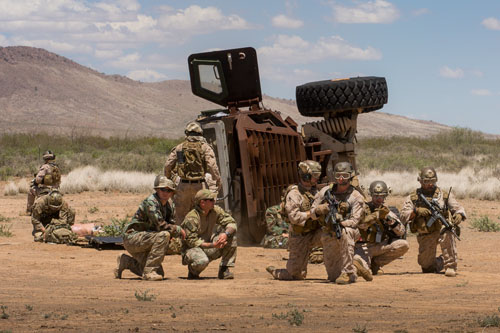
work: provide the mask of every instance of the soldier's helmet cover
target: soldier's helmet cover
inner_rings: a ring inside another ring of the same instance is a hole
[[[50,208],[54,210],[59,210],[61,207],[63,203],[63,195],[57,190],[52,190],[48,195],[48,203]]]
[[[43,153],[42,158],[46,161],[50,160],[54,160],[56,156],[55,155],[51,150],[48,150]]]
[[[387,196],[390,192],[390,190],[387,186],[387,185],[384,181],[376,180],[377,181],[373,181],[370,185],[369,190],[371,196],[378,195],[383,195]]]
[[[196,194],[194,200],[196,205],[198,205],[199,204],[201,200],[215,200],[218,194],[208,189],[200,189]]]
[[[195,133],[199,135],[203,135],[203,131],[200,125],[196,122],[191,122],[186,125],[185,132],[186,134],[191,133]]]
[[[340,162],[336,164],[334,168],[334,176],[338,173],[349,173],[349,177],[352,178],[354,175],[354,170],[350,162]]]
[[[425,167],[420,170],[419,175],[417,179],[420,182],[426,181],[433,182],[437,182],[438,178],[437,179],[437,174],[434,168],[432,167]]]
[[[314,177],[314,178],[318,179],[321,175],[321,166],[318,162],[310,160],[306,160],[299,163],[298,168],[299,175],[301,179],[305,180],[309,180]]]
[[[175,192],[176,190],[176,186],[174,182],[170,179],[163,175],[158,175],[155,177],[154,184],[154,189],[168,188],[169,189]]]

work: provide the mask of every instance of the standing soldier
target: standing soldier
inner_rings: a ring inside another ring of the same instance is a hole
[[[33,205],[35,201],[36,197],[43,193],[48,193],[52,189],[58,189],[60,185],[61,181],[61,175],[60,170],[58,166],[55,162],[55,155],[52,151],[48,150],[42,156],[44,163],[39,169],[35,177],[32,181],[30,189],[28,192],[27,205],[27,214],[31,214]]]
[[[323,188],[318,194],[313,204],[313,209],[319,210],[323,213],[325,210],[319,207],[327,206],[327,196],[330,196],[337,201],[334,205],[337,207],[336,222],[340,224],[340,239],[327,224],[321,238],[323,245],[323,257],[329,280],[338,284],[346,284],[355,282],[359,273],[367,282],[373,279],[370,270],[363,266],[362,261],[358,258],[354,261],[354,251],[355,243],[360,237],[358,226],[362,219],[364,214],[364,196],[351,185],[351,181],[354,176],[354,170],[352,166],[349,162],[338,162],[334,168],[334,184]]]
[[[185,235],[181,227],[175,225],[173,218],[175,209],[172,201],[172,197],[175,193],[175,183],[161,174],[155,177],[154,185],[155,193],[152,194],[142,202],[131,221],[125,228],[123,240],[124,248],[133,256],[131,257],[124,253],[120,254],[117,259],[117,267],[115,270],[115,278],[121,279],[123,270],[128,269],[145,280],[160,281],[164,278],[164,272],[161,264],[168,249],[172,237],[184,237]]]
[[[69,207],[63,196],[58,190],[54,189],[46,195],[38,198],[34,203],[31,217],[31,221],[33,225],[33,230],[32,234],[35,242],[40,242],[63,243],[70,244],[75,242],[78,236],[71,231],[71,227],[74,223],[75,217],[75,211]]]
[[[166,177],[171,179],[173,170],[176,170],[180,180],[177,190],[177,194],[174,200],[176,207],[176,219],[177,223],[181,223],[186,215],[194,206],[193,199],[196,193],[201,189],[207,187],[205,180],[205,174],[208,172],[216,183],[216,189],[220,188],[220,175],[213,149],[205,140],[203,136],[203,131],[199,124],[195,122],[191,122],[187,124],[185,131],[186,137],[182,143],[173,148],[164,166],[164,173]]]
[[[236,232],[236,222],[231,216],[220,207],[215,205],[215,200],[216,194],[208,189],[202,189],[197,192],[194,198],[195,204],[195,208],[188,213],[182,223],[182,226],[186,232],[186,238],[182,255],[182,264],[188,266],[188,279],[199,279],[199,275],[208,265],[211,261],[221,258],[218,275],[218,279],[234,279],[234,274],[228,269],[235,265],[237,247]]]
[[[433,223],[429,225],[432,213],[430,209],[425,205],[424,201],[419,195],[423,195],[429,203],[435,204],[437,209],[444,218],[453,221],[449,224],[454,227],[459,234],[459,230],[458,225],[467,217],[464,209],[457,201],[451,191],[443,192],[437,185],[437,175],[435,169],[431,167],[426,167],[421,170],[417,179],[420,183],[421,187],[408,196],[401,211],[401,219],[403,223],[410,223],[410,230],[414,233],[418,233],[417,238],[419,246],[418,262],[422,269],[422,273],[438,273],[445,268],[445,276],[450,277],[455,277],[457,268],[457,255],[456,242],[452,230],[446,229],[441,230],[443,225],[439,219],[435,219]],[[436,257],[437,244],[441,245],[442,255]]]
[[[355,253],[361,257],[371,269],[373,275],[377,274],[382,266],[384,266],[405,254],[409,249],[409,243],[404,239],[406,228],[399,220],[396,214],[391,211],[384,204],[386,198],[389,193],[389,189],[384,181],[375,181],[370,184],[369,190],[371,197],[371,201],[366,204],[364,217],[359,226],[362,241],[356,244]]]
[[[314,198],[317,193],[317,183],[321,175],[321,165],[315,161],[308,160],[299,163],[298,168],[299,176],[300,180],[299,184],[290,186],[287,190],[285,197],[285,212],[290,224],[288,246],[290,252],[288,261],[285,269],[277,269],[273,266],[269,266],[265,269],[276,279],[281,280],[302,280],[306,278],[307,272],[307,266],[310,253],[313,247],[317,246],[321,246],[321,227],[318,221],[318,215],[325,214],[328,210],[328,205],[321,205],[315,209],[311,208]]]

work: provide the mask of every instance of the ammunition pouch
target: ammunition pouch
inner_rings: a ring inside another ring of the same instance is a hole
[[[320,228],[320,224],[316,221],[310,219],[305,222],[304,226],[300,226],[298,225],[292,224],[292,229],[296,234],[305,235]]]

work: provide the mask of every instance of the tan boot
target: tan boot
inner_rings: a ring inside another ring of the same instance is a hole
[[[115,278],[120,279],[121,279],[123,270],[130,268],[128,266],[129,261],[128,258],[130,258],[129,256],[124,253],[120,254],[119,254],[117,258],[117,268],[115,268],[114,272]]]
[[[456,271],[452,268],[447,268],[445,272],[445,276],[448,277],[456,277]]]
[[[274,279],[275,278],[276,279],[275,273],[276,269],[274,266],[267,266],[266,269],[266,271],[272,275]]]
[[[365,268],[360,259],[354,259],[353,263],[357,270],[357,274],[362,277],[367,281],[371,281],[374,279],[370,270]]]
[[[349,284],[350,282],[350,278],[348,274],[346,273],[342,273],[335,281],[336,284],[342,285]]]
[[[218,279],[234,279],[234,275],[229,269],[229,267],[225,266],[221,266],[219,269],[218,275]]]
[[[162,281],[163,279],[163,277],[157,273],[153,271],[153,272],[148,273],[143,275],[142,279],[144,280],[151,281]]]

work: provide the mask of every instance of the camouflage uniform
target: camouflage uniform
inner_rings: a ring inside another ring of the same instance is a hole
[[[27,204],[27,212],[31,213],[34,202],[37,197],[43,194],[47,194],[51,189],[59,189],[61,181],[61,176],[59,168],[57,164],[52,160],[48,160],[42,165],[41,165],[33,180],[32,181],[30,189],[28,193]]]
[[[50,202],[52,193],[38,198],[34,203],[31,217],[31,221],[33,225],[33,230],[32,234],[35,242],[40,242],[63,243],[70,244],[75,242],[78,236],[71,231],[71,227],[74,223],[75,217],[75,211],[69,207],[66,201],[61,198],[60,204],[54,205]],[[43,232],[43,228],[45,228],[45,232]]]
[[[288,233],[289,225],[281,214],[281,205],[270,206],[266,211],[265,215],[266,223],[266,234],[262,240],[261,245],[265,248],[288,249]]]
[[[177,170],[177,175],[181,178],[177,188],[177,194],[174,198],[174,202],[176,206],[176,220],[179,225],[182,222],[187,213],[194,208],[193,198],[200,189],[207,187],[205,180],[205,174],[208,172],[216,183],[217,188],[220,188],[220,175],[213,149],[200,134],[198,135],[187,135],[185,141],[173,148],[166,161],[164,168],[164,175],[168,178],[172,178],[174,170]],[[188,156],[187,151],[193,152]],[[182,158],[184,162],[180,161]]]
[[[205,217],[200,207],[197,204],[186,216],[181,225],[186,232],[186,237],[182,254],[182,264],[188,266],[190,276],[197,278],[202,271],[206,268],[211,261],[221,258],[219,273],[219,278],[221,278],[221,271],[228,267],[234,267],[236,258],[237,246],[236,231],[237,227],[234,218],[220,207],[216,205]],[[225,232],[229,227],[235,231],[228,235],[228,243],[222,248],[202,248],[201,245],[206,242],[215,242],[219,239],[219,235]]]
[[[155,273],[163,277],[164,273],[163,269],[161,265],[165,255],[169,249],[170,239],[179,238],[181,234],[181,228],[175,225],[173,219],[175,211],[174,205],[171,199],[163,206],[157,193],[153,193],[142,202],[130,222],[125,228],[125,233],[123,239],[125,249],[133,256],[122,255],[119,259],[125,262],[122,266],[121,270],[126,269],[130,269],[133,273],[146,279],[151,274]],[[170,247],[171,252],[176,250]],[[121,278],[121,271],[118,277],[116,278]]]
[[[417,238],[419,249],[418,262],[424,273],[430,273],[439,272],[444,269],[449,269],[457,270],[457,254],[456,241],[450,230],[441,233],[442,223],[437,219],[429,229],[426,224],[429,217],[419,216],[416,212],[417,207],[425,207],[418,197],[418,193],[423,193],[428,201],[437,200],[443,216],[449,221],[450,214],[461,214],[465,220],[466,217],[464,208],[459,204],[452,193],[443,193],[439,187],[436,187],[432,193],[425,193],[422,189],[418,189],[408,196],[403,205],[401,212],[401,219],[403,223],[410,223],[410,228],[413,233],[418,233]],[[442,255],[436,257],[437,244],[441,245]]]
[[[332,190],[334,195],[340,203],[338,208],[340,221],[347,226],[342,228],[341,238],[337,239],[335,233],[323,226],[323,232],[321,238],[323,245],[323,257],[329,280],[333,282],[342,274],[348,274],[350,282],[355,282],[357,277],[357,271],[353,264],[355,243],[360,237],[358,226],[363,217],[364,211],[364,196],[351,185],[345,193],[336,193],[337,184],[323,187],[323,189],[317,195],[313,204],[313,209],[325,201],[325,194],[327,190]]]
[[[399,220],[396,214],[389,210],[388,206],[376,207],[371,201],[365,205],[365,212],[363,220],[358,226],[360,230],[361,237],[361,241],[356,243],[355,254],[362,258],[362,264],[367,268],[371,268],[373,274],[377,274],[380,267],[384,266],[405,254],[409,249],[409,243],[404,239],[406,228]]]

